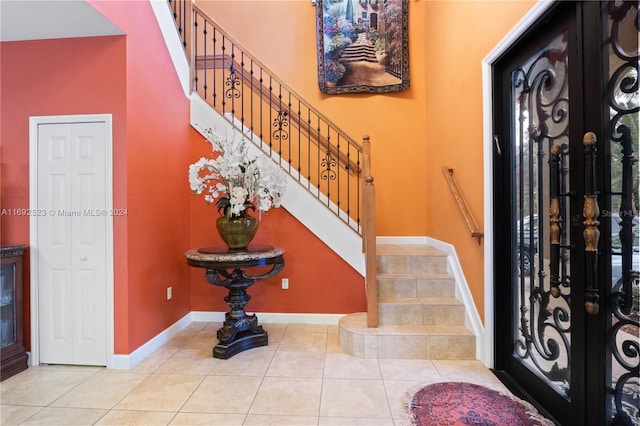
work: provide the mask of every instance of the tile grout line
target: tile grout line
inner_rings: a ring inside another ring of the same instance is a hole
[[[263,374],[257,387],[254,395],[252,400],[247,409],[246,413],[244,413],[244,418],[242,422],[242,425],[246,424],[248,417],[250,414],[251,409],[255,403],[256,399],[261,388],[263,384],[269,370],[276,356],[276,354],[280,348],[280,344],[286,333],[288,329],[289,325],[285,325],[285,326],[280,339],[275,350],[274,350],[269,362]]]
[[[324,357],[322,373],[321,380],[320,391],[317,414],[316,425],[320,424],[321,411],[322,407],[322,401],[324,390],[325,379],[327,363],[327,357],[329,341],[329,332],[327,326],[327,334],[325,342]]]

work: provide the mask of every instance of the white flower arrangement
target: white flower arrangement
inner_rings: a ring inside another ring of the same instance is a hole
[[[250,158],[246,138],[237,138],[226,139],[211,130],[204,130],[205,136],[212,146],[212,151],[218,154],[211,158],[202,158],[189,166],[189,182],[191,190],[196,194],[203,194],[207,205],[216,203],[218,211],[222,211],[227,217],[242,216],[247,208],[257,209],[261,212],[266,212],[272,207],[280,207],[280,203],[286,187],[286,177],[284,171],[269,158],[263,155],[256,158]]]

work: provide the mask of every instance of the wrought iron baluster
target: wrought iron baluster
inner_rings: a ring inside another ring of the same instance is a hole
[[[598,218],[600,214],[598,203],[598,196],[596,186],[596,155],[597,149],[595,145],[597,141],[595,134],[591,132],[587,132],[584,136],[583,141],[585,153],[584,155],[585,167],[585,190],[583,210],[584,224],[583,236],[585,244],[585,269],[586,273],[585,288],[585,307],[588,314],[593,315],[597,315],[599,311],[599,299],[598,280],[597,276],[598,270],[597,259],[598,261],[599,223]]]
[[[205,100],[207,97],[208,83],[207,78],[208,80],[207,63],[206,52],[208,51],[207,47],[208,37],[207,38],[208,32],[208,25],[206,21],[204,21],[203,36],[203,50],[204,54],[203,55],[205,63],[204,68],[205,72],[203,74],[203,96]]]
[[[632,263],[633,251],[633,243],[635,236],[633,219],[637,215],[633,203],[633,165],[636,161],[633,156],[633,149],[630,129],[626,125],[622,125],[617,129],[622,135],[621,143],[623,156],[622,163],[622,187],[621,202],[619,214],[621,221],[619,234],[621,243],[622,262],[622,284],[620,289],[622,298],[620,302],[621,312],[628,316],[631,313],[632,303],[632,285],[634,280],[634,276]]]
[[[213,48],[212,46],[213,56],[213,71],[212,78],[213,82],[212,83],[213,87],[212,94],[212,105],[215,109],[216,103],[218,93],[217,84],[216,85],[217,79],[217,74],[216,70],[217,68],[216,64],[217,60],[217,53],[219,48],[218,46],[217,31],[215,27],[213,29],[212,42]],[[205,58],[207,53],[205,50],[204,54]],[[206,68],[204,72],[207,72]]]
[[[194,10],[193,13],[193,31],[197,36],[198,32],[199,20],[199,16],[198,12]],[[199,78],[197,72],[193,72],[193,77],[192,90],[197,91],[199,86],[198,85]],[[198,37],[196,36],[193,41],[193,47],[194,57],[198,57]]]

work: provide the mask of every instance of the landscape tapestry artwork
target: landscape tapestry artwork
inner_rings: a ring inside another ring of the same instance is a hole
[[[356,93],[360,92],[385,93],[409,89],[408,42],[408,0],[317,0],[316,11],[319,85],[321,92],[329,94]]]

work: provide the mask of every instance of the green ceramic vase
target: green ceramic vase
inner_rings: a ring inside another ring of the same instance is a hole
[[[218,232],[222,239],[231,251],[242,251],[246,249],[257,232],[259,222],[258,219],[245,213],[242,217],[232,217],[222,216],[217,219],[216,224]]]

